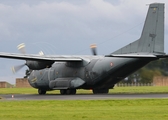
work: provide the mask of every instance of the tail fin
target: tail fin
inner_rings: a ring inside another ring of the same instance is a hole
[[[164,54],[164,4],[162,3],[152,3],[154,4],[150,4],[147,15],[144,26],[140,39],[137,39],[139,40],[133,42],[126,46],[112,53],[113,54],[121,54],[138,53],[149,53],[160,54]]]

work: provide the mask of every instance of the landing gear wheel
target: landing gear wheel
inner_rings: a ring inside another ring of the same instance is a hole
[[[76,93],[76,89],[72,89],[71,92],[72,95],[75,95]]]
[[[39,95],[43,95],[46,94],[46,90],[38,89],[38,93]]]
[[[63,95],[75,95],[76,93],[76,89],[62,89],[61,91],[60,89],[60,94]]]
[[[110,89],[93,89],[93,94],[108,94],[109,90]]]
[[[73,92],[69,89],[67,91],[66,89],[66,94],[69,95]]]
[[[67,91],[68,90],[63,89],[61,91],[60,89],[60,94],[63,95],[65,95]]]

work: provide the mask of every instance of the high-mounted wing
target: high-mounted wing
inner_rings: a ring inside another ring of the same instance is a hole
[[[149,54],[112,54],[108,55],[105,55],[105,57],[114,57],[127,58],[168,58],[168,55],[164,54],[163,55],[159,54],[161,55]]]
[[[143,55],[139,54],[141,55],[135,54],[113,54],[109,55],[106,55],[106,57],[116,57],[129,58],[156,58],[156,56],[154,55]]]
[[[68,62],[73,61],[82,61],[83,59],[79,57],[71,56],[64,56],[62,55],[58,56],[60,55],[56,56],[52,56],[42,55],[44,56],[39,55],[27,54],[23,54],[9,53],[0,52],[0,57],[5,58],[15,59],[26,60],[42,61],[70,61]]]

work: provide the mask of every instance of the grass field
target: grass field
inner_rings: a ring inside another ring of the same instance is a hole
[[[141,86],[137,87],[133,86],[135,87],[114,87],[114,89],[112,89],[111,88],[110,93],[115,94],[132,94],[137,93],[135,94],[146,93],[168,93],[168,86]],[[31,88],[0,88],[0,94],[37,94],[37,89]],[[92,94],[92,91],[90,90],[79,90],[78,89],[77,94],[82,94],[86,93],[88,94]],[[57,90],[53,91],[48,91],[47,94],[59,94],[59,91]]]
[[[1,99],[0,102],[0,120],[29,120],[33,119],[36,120],[47,120],[45,119],[52,120],[89,120],[126,120],[153,120],[157,119],[162,120],[168,120],[168,99],[142,99],[116,100],[66,100],[68,101],[62,100],[45,100],[23,101],[13,101]],[[146,87],[116,87],[109,92],[115,94],[129,94],[152,93],[168,93],[168,87],[159,87],[150,86]],[[37,94],[37,90],[32,88],[0,88],[0,94]],[[77,94],[86,94],[84,93],[92,94],[91,90],[78,90]],[[59,91],[51,91],[47,94],[59,94]]]
[[[7,101],[1,100],[0,105],[0,120],[33,120],[31,119],[38,120],[91,120],[158,120],[167,120],[168,118],[168,100],[166,99],[138,99],[134,100],[68,100],[70,101],[58,100],[28,101]]]
[[[38,120],[80,120],[123,120],[156,120],[154,119],[161,120],[168,120],[168,99],[138,99],[120,100],[83,100],[45,100],[23,101],[17,101],[0,99],[0,120],[33,120],[31,119]],[[116,87],[109,92],[115,94],[129,94],[140,93],[138,94],[145,93],[168,93],[168,87],[159,87],[150,86],[146,87]],[[37,90],[32,88],[0,88],[0,94],[37,94]],[[91,95],[93,93],[89,90],[78,90],[77,94],[82,94],[86,93]],[[47,94],[59,94],[59,91],[51,91]]]

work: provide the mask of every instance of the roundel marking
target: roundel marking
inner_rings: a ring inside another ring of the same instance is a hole
[[[112,61],[110,64],[111,68],[113,65]]]

